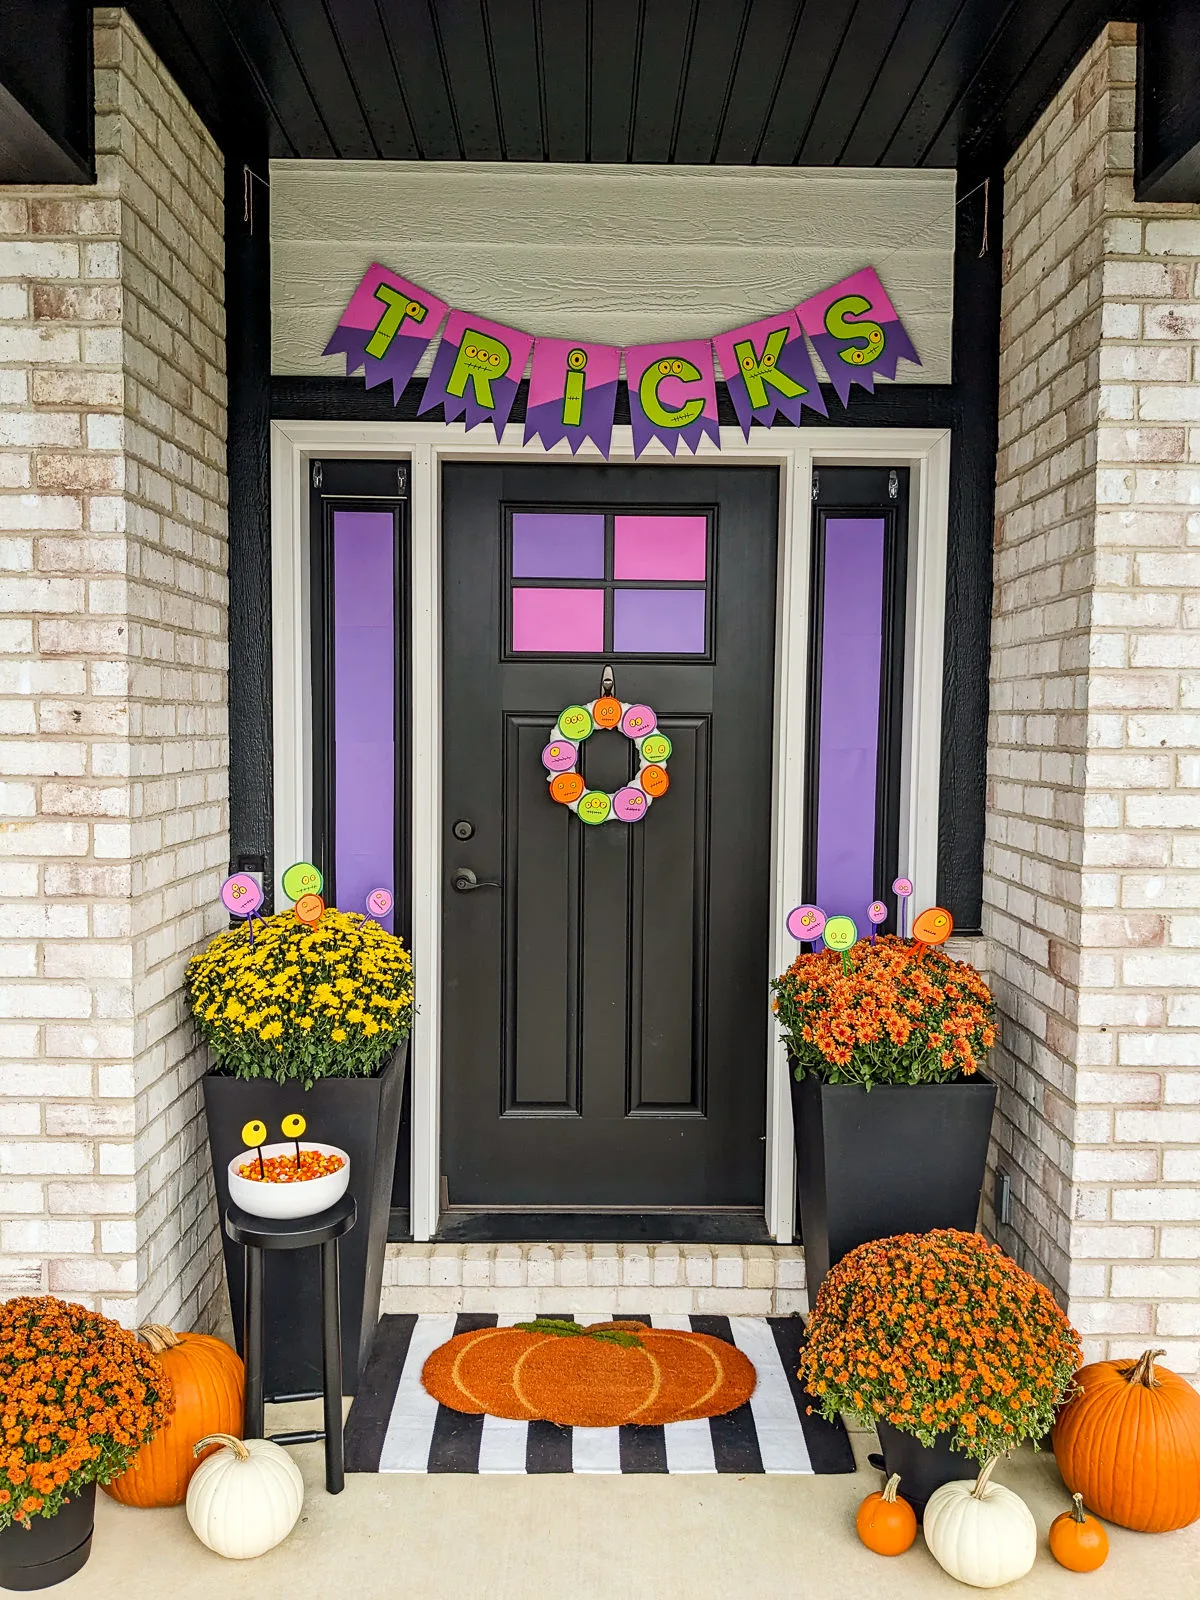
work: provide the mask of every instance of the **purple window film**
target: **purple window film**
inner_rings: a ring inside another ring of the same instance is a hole
[[[392,513],[336,510],[333,515],[333,606],[334,646],[333,745],[334,775],[334,870],[337,904],[344,911],[365,911],[366,895],[377,886],[395,890],[395,666],[396,635],[394,552],[394,525]],[[390,912],[381,922],[392,932],[395,918]]]
[[[617,515],[614,520],[614,577],[618,580],[701,582],[706,579],[707,521],[705,517],[690,516]]]
[[[513,555],[513,577],[518,578],[603,578],[605,566],[605,525],[603,515],[554,513],[514,513],[512,521]]]
[[[866,908],[882,887],[874,882],[885,528],[883,519],[828,518],[825,535],[818,787],[816,901],[828,915],[846,914],[863,926]]]
[[[614,593],[614,652],[639,654],[703,654],[705,650],[705,614],[706,596],[704,590],[652,589],[620,589]]]
[[[548,654],[571,653],[601,653],[604,648],[604,593],[602,589],[514,587],[512,593],[512,632],[514,652]]]

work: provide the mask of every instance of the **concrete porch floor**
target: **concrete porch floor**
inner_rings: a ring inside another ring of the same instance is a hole
[[[883,1592],[891,1600],[972,1594],[938,1569],[920,1539],[905,1556],[884,1561],[860,1546],[852,1523],[859,1500],[880,1482],[865,1460],[874,1438],[854,1435],[858,1471],[853,1477],[555,1476],[521,1477],[353,1475],[340,1498],[324,1494],[321,1444],[293,1447],[306,1481],[306,1503],[296,1530],[281,1546],[254,1562],[229,1562],[208,1552],[192,1535],[182,1509],[136,1512],[99,1495],[92,1560],[80,1574],[51,1591],[67,1600],[127,1600],[132,1583],[143,1594],[170,1594],[173,1600],[208,1600],[217,1591],[236,1600],[273,1596],[294,1600],[394,1600],[530,1600],[531,1595],[567,1595],[580,1600],[865,1600]],[[1057,1567],[1044,1542],[1051,1519],[1068,1503],[1051,1454],[1024,1450],[1003,1467],[1001,1477],[1031,1505],[1042,1536],[1038,1562],[1026,1581],[1003,1591],[1042,1600],[1085,1594],[1092,1600],[1174,1600],[1193,1593],[1200,1562],[1200,1522],[1178,1533],[1147,1537],[1110,1527],[1111,1554],[1106,1567],[1086,1579]],[[313,1404],[269,1409],[269,1430],[319,1425]]]

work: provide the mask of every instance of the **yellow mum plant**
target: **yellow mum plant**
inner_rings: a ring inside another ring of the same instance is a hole
[[[365,916],[327,909],[315,925],[302,924],[290,910],[256,922],[253,944],[244,925],[219,934],[187,965],[186,992],[201,1035],[217,1056],[221,1071],[242,1079],[264,1078],[310,1086],[320,1078],[372,1076],[410,1032],[413,1010],[412,958],[402,941]]]

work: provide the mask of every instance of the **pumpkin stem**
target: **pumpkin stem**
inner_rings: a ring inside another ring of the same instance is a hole
[[[1167,1353],[1164,1349],[1146,1350],[1127,1375],[1127,1380],[1130,1384],[1139,1383],[1148,1389],[1162,1386],[1154,1371],[1154,1361]]]
[[[972,1496],[977,1499],[982,1499],[994,1470],[1002,1456],[998,1453],[989,1458],[984,1464],[979,1473],[971,1492]]]
[[[1072,1497],[1072,1504],[1071,1515],[1073,1520],[1078,1524],[1082,1524],[1086,1521],[1086,1517],[1082,1494],[1077,1492]]]
[[[164,1351],[178,1347],[183,1343],[170,1327],[158,1324],[144,1324],[137,1329],[137,1336],[140,1341],[147,1345],[154,1354],[160,1354]]]
[[[193,1447],[193,1457],[197,1456],[205,1449],[215,1443],[232,1449],[240,1461],[246,1461],[250,1459],[250,1453],[243,1441],[231,1435],[223,1433],[215,1433],[206,1436],[197,1441]]]
[[[897,1491],[900,1480],[900,1474],[892,1472],[881,1492],[881,1499],[885,1502],[891,1504],[895,1503],[897,1496]]]

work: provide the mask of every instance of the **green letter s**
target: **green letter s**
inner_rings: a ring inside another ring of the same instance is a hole
[[[879,324],[867,320],[847,321],[847,314],[859,315],[872,309],[871,302],[860,295],[849,295],[832,302],[826,310],[824,319],[826,331],[839,340],[866,339],[866,345],[854,344],[838,351],[839,360],[859,367],[870,364],[882,354],[885,343],[885,334]]]

